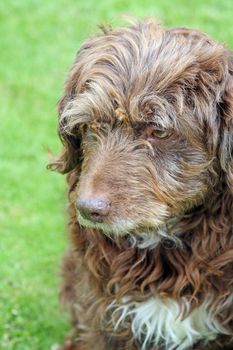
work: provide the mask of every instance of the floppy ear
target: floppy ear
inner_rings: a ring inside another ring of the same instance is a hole
[[[87,113],[85,116],[82,110],[81,114],[78,106],[82,107],[86,96],[80,97],[83,93],[86,87],[86,83],[89,78],[89,65],[90,59],[88,56],[89,50],[92,56],[92,49],[98,43],[98,39],[92,38],[94,39],[88,41],[81,46],[76,55],[75,61],[70,70],[66,81],[64,95],[60,100],[58,104],[58,116],[59,120],[58,129],[58,133],[63,145],[63,149],[58,159],[50,164],[48,167],[61,173],[68,173],[77,167],[81,163],[80,140],[80,129],[78,124],[83,123],[88,121],[88,107],[83,108]],[[77,100],[78,95],[79,99]]]
[[[207,146],[214,159],[218,158],[216,164],[220,170],[222,183],[227,186],[227,192],[233,194],[233,53],[222,45],[217,43],[208,37],[203,36],[199,37],[197,32],[193,40],[194,46],[199,44],[198,64],[200,69],[196,78],[196,85],[191,100],[202,121],[204,121],[204,127],[207,132]],[[216,176],[219,171],[214,171]]]
[[[59,117],[58,132],[59,136],[63,145],[61,153],[57,159],[51,162],[48,166],[49,169],[57,171],[63,174],[68,173],[80,164],[80,160],[81,156],[80,147],[81,144],[80,139],[80,134],[78,129],[76,128],[75,132],[71,133],[70,132],[66,132],[66,128],[65,124],[66,122],[66,118],[63,118],[63,112],[70,103],[71,97],[66,94],[58,103],[58,119]]]
[[[68,121],[69,117],[69,112],[72,108],[76,99],[77,95],[81,92],[85,81],[84,76],[85,59],[83,57],[83,53],[85,50],[84,44],[77,53],[76,56],[75,61],[70,70],[67,78],[65,83],[65,87],[64,96],[60,100],[58,104],[58,133],[60,138],[63,145],[63,148],[60,155],[56,161],[50,163],[48,167],[53,170],[57,171],[64,174],[70,172],[80,164],[80,133],[77,124],[72,130],[67,128]]]
[[[219,159],[221,168],[225,176],[225,180],[228,187],[230,193],[233,195],[233,53],[229,52],[228,70],[226,76],[224,87],[220,103],[218,105],[218,110],[220,123],[219,134]]]

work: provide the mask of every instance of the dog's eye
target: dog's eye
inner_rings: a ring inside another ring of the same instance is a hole
[[[172,134],[172,131],[170,130],[166,130],[152,126],[147,126],[143,131],[141,135],[142,137],[143,138],[147,140],[152,143],[159,139],[165,139],[169,138]]]
[[[162,139],[169,137],[171,134],[171,132],[166,130],[164,130],[156,129],[152,131],[151,135],[153,138],[157,138]]]

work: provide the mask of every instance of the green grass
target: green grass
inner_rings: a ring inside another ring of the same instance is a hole
[[[166,0],[105,0],[101,1],[89,0],[9,0],[0,2],[0,106],[1,114],[0,133],[0,223],[1,227],[0,252],[0,350],[43,350],[50,349],[52,344],[61,341],[68,328],[67,316],[59,310],[57,294],[60,281],[59,272],[60,260],[66,245],[65,230],[65,181],[61,176],[45,170],[48,159],[47,150],[51,149],[55,154],[60,146],[56,134],[56,103],[60,95],[68,67],[73,60],[76,49],[88,35],[95,33],[97,24],[108,23],[115,25],[122,22],[121,15],[127,14],[139,17],[155,16],[168,26],[189,26],[198,28],[233,47],[233,31],[232,22],[233,4],[232,0],[221,1],[217,0],[204,1]]]

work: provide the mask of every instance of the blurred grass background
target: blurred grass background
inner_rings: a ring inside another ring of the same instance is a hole
[[[65,180],[62,176],[45,170],[48,160],[47,149],[57,152],[60,146],[56,133],[56,104],[62,92],[62,87],[68,69],[80,44],[86,37],[95,33],[98,24],[105,23],[116,25],[121,22],[120,15],[126,14],[138,17],[154,16],[168,26],[187,26],[199,28],[233,48],[233,0],[197,0],[193,1],[177,0],[131,0],[127,1],[121,0],[9,0],[0,2],[0,154],[0,222],[1,226],[0,239],[0,350],[49,350],[53,344],[61,341],[68,329],[68,317],[59,310],[58,301],[59,272],[60,260],[66,245],[65,228],[66,215]]]

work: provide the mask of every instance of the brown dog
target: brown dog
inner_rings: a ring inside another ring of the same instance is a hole
[[[104,28],[103,33],[87,41],[78,52],[65,86],[65,93],[59,104],[59,133],[64,146],[62,155],[51,167],[63,173],[68,173],[71,240],[70,249],[64,260],[64,283],[61,294],[62,300],[69,305],[73,316],[74,334],[61,349],[88,350],[140,350],[233,349],[233,145],[233,55],[227,48],[200,32],[188,29],[164,29],[150,19],[128,27],[115,30]]]

